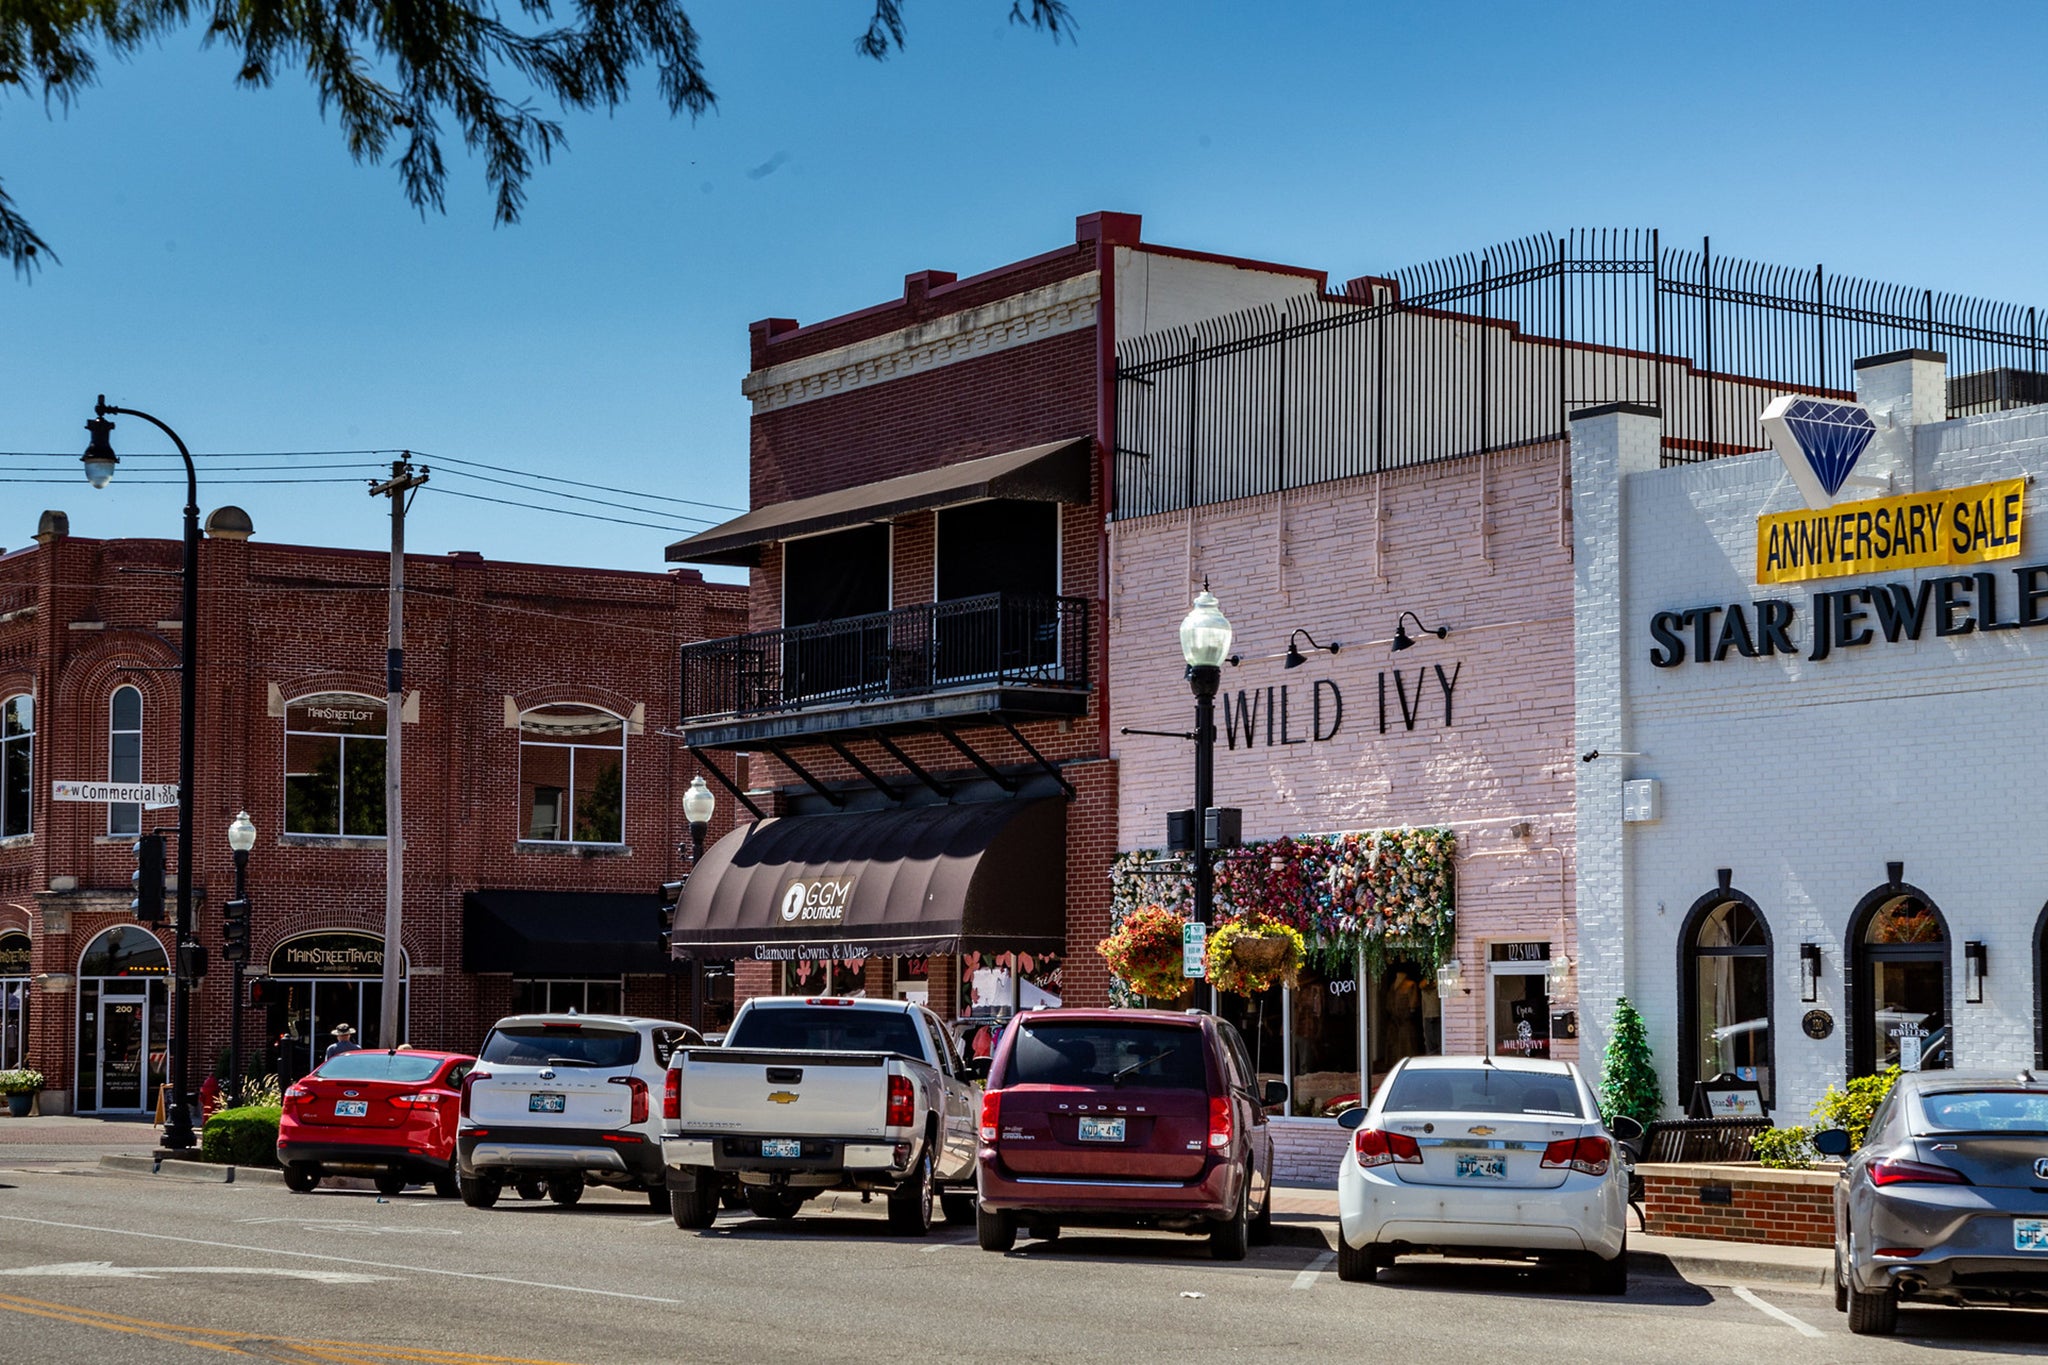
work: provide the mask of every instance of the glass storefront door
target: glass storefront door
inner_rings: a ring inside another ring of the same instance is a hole
[[[78,1031],[76,1104],[81,1112],[146,1112],[153,1109],[158,1089],[167,1078],[168,959],[160,940],[140,926],[124,925],[98,934],[81,955],[78,974]]]
[[[147,995],[102,995],[98,1002],[97,1033],[99,1062],[95,1108],[101,1110],[140,1110],[148,1107],[146,1086],[149,1032],[149,1001]]]
[[[1550,1013],[1547,977],[1550,947],[1546,941],[1489,944],[1488,1001],[1489,1027],[1487,1045],[1488,1055],[1548,1059],[1550,1055]]]
[[[14,1069],[25,1066],[29,1024],[30,978],[0,978],[0,1069]]]

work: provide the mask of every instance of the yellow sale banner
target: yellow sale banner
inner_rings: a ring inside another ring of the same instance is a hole
[[[2026,479],[2018,477],[1963,488],[1858,501],[1820,511],[1802,509],[1758,518],[1757,582],[1764,585],[1886,570],[1959,565],[2016,557],[2020,552]]]

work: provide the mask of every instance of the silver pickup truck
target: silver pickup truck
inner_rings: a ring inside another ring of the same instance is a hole
[[[828,1190],[885,1191],[891,1228],[917,1236],[930,1229],[936,1196],[949,1222],[971,1223],[975,1216],[976,1130],[979,1099],[970,1065],[962,1060],[938,1017],[913,1002],[881,999],[766,997],[744,1003],[720,1047],[689,1047],[675,1052],[667,1075],[662,1150],[674,1219],[681,1228],[711,1227],[724,1191],[735,1184],[755,1215],[786,1221],[807,1201]]]

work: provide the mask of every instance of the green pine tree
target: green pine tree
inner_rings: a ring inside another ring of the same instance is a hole
[[[1663,1104],[1659,1079],[1652,1061],[1652,1052],[1642,1016],[1625,995],[1617,1000],[1603,1064],[1600,1092],[1602,1113],[1610,1123],[1616,1116],[1626,1116],[1646,1125],[1660,1116]]]

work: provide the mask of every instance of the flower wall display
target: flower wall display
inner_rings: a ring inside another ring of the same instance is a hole
[[[1238,919],[1247,911],[1302,933],[1308,956],[1328,968],[1346,969],[1361,951],[1371,972],[1377,972],[1390,956],[1416,955],[1432,966],[1448,956],[1454,939],[1455,833],[1447,827],[1385,829],[1258,841],[1218,853],[1214,867],[1217,923]],[[1191,876],[1184,856],[1141,850],[1120,855],[1112,862],[1112,928],[1142,905],[1163,905],[1184,913],[1192,906]]]

